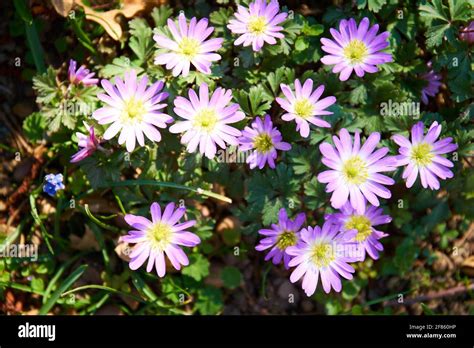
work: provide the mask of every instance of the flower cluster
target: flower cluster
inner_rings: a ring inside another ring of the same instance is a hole
[[[166,29],[156,32],[153,38],[158,48],[154,63],[172,72],[162,81],[151,82],[146,74],[130,69],[122,77],[101,80],[102,91],[96,96],[103,104],[91,114],[98,125],[108,125],[101,138],[96,136],[94,126],[85,124],[88,134],[77,133],[79,151],[71,157],[71,163],[79,162],[101,148],[101,141],[108,141],[118,136],[118,144],[124,145],[129,153],[145,145],[145,138],[153,142],[161,142],[160,128],[181,136],[181,142],[189,153],[198,152],[210,159],[216,157],[217,149],[235,146],[242,152],[249,152],[247,163],[251,169],[275,168],[279,152],[289,151],[292,145],[284,140],[278,124],[294,121],[301,137],[309,138],[312,127],[332,128],[325,117],[333,114],[331,108],[336,102],[335,96],[323,95],[326,89],[309,78],[280,84],[281,93],[273,100],[279,105],[280,119],[272,115],[256,116],[249,124],[239,104],[233,102],[232,90],[217,86],[212,89],[205,82],[176,95],[167,92],[165,83],[179,76],[188,76],[192,68],[203,74],[210,74],[213,63],[222,59],[218,53],[225,40],[211,36],[215,32],[208,19],[194,17],[188,20],[182,12],[176,20],[168,19]],[[443,156],[457,149],[451,138],[438,140],[442,127],[435,121],[424,136],[424,124],[420,121],[411,128],[411,141],[402,135],[393,135],[393,141],[400,146],[398,156],[389,156],[389,147],[380,147],[382,135],[376,131],[364,138],[359,131],[350,132],[344,127],[328,142],[320,143],[321,162],[329,169],[318,173],[317,179],[331,195],[330,204],[336,211],[327,215],[322,226],[303,226],[306,214],[300,213],[290,220],[285,209],[279,210],[278,223],[259,231],[263,238],[255,248],[259,251],[269,250],[265,259],[292,269],[290,280],[295,282],[302,278],[302,285],[308,297],[315,292],[320,278],[325,293],[342,290],[341,278],[352,279],[355,270],[350,264],[363,261],[368,256],[376,260],[383,249],[381,239],[388,235],[375,227],[391,222],[391,217],[383,214],[380,200],[392,198],[390,188],[396,181],[387,174],[405,166],[402,176],[408,188],[412,186],[419,174],[423,188],[440,189],[440,181],[453,177],[453,163]],[[133,229],[121,241],[134,244],[129,268],[136,270],[147,261],[147,272],[155,268],[160,278],[166,274],[165,255],[177,271],[190,262],[180,246],[193,247],[200,243],[200,237],[186,230],[196,224],[194,220],[178,223],[187,210],[168,204],[162,213],[158,203],[153,203],[150,209],[152,220],[129,214],[124,219]],[[358,22],[352,18],[340,21],[338,29],[330,28],[332,39],[321,38],[322,50],[328,54],[321,58],[322,64],[329,65],[342,82],[348,80],[353,72],[362,79],[366,73],[376,73],[382,65],[392,61],[392,55],[387,51],[389,32],[379,33],[379,24],[371,25],[367,17]],[[280,11],[278,1],[256,0],[247,7],[240,6],[226,27],[237,36],[234,45],[251,46],[256,53],[284,38],[284,23],[288,14]],[[71,60],[69,71],[70,84],[96,85],[98,81],[83,65],[77,70],[77,63]],[[438,92],[442,78],[431,69],[421,77],[428,82],[421,94],[424,103]],[[52,196],[63,187],[62,176],[49,174],[43,190]],[[167,97],[174,95],[172,103]]]

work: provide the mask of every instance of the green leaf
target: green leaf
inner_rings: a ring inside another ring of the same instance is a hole
[[[321,24],[313,24],[311,25],[307,23],[305,23],[302,30],[302,33],[307,36],[318,36],[324,32],[324,26]]]
[[[432,19],[437,19],[445,22],[449,22],[449,20],[447,16],[446,9],[442,2],[442,0],[433,0],[432,3],[428,3],[425,5],[421,5],[419,9],[420,9],[420,14],[422,17],[426,17]]]
[[[43,138],[44,130],[45,132],[46,122],[43,116],[40,112],[34,112],[28,116],[23,122],[23,130],[28,139],[33,143]]]
[[[168,17],[169,19],[173,13],[173,10],[169,5],[165,4],[167,5],[163,5],[155,7],[154,7],[151,13],[151,15],[154,21],[156,27],[160,27],[165,25],[167,21]]]
[[[81,265],[64,280],[61,284],[54,292],[51,296],[46,303],[44,303],[39,312],[40,315],[44,315],[48,313],[61,296],[61,294],[71,287],[82,275],[85,271],[89,265]]]
[[[231,266],[227,266],[222,269],[221,274],[221,278],[226,288],[233,289],[239,286],[242,280],[242,276],[240,271],[238,268]]]
[[[270,85],[271,90],[275,96],[279,94],[280,90],[280,84],[283,83],[287,84],[291,82],[293,82],[295,74],[294,70],[287,67],[279,67],[279,68],[274,71],[275,72],[270,72],[267,76],[267,80],[269,85]]]
[[[426,44],[430,47],[435,47],[441,45],[443,39],[445,35],[445,32],[449,29],[450,25],[448,24],[441,24],[439,25],[432,25],[432,26],[428,28],[426,35]]]
[[[127,57],[121,56],[123,57],[114,58],[111,64],[107,64],[101,71],[102,75],[107,78],[111,78],[117,76],[123,77],[124,73],[130,69],[134,69],[138,75],[142,73],[145,70],[133,62]]]
[[[368,97],[367,93],[367,89],[365,85],[361,84],[358,86],[350,92],[349,98],[349,102],[353,105],[365,104],[367,101],[367,97]]]
[[[452,21],[468,21],[472,19],[471,10],[471,4],[466,0],[450,0],[448,1],[449,5],[450,16]]]
[[[210,264],[208,260],[200,254],[193,254],[189,256],[189,265],[183,268],[182,273],[183,274],[191,277],[197,281],[199,281],[209,275],[209,268]]]
[[[43,292],[44,288],[44,282],[42,278],[33,278],[31,281],[31,287],[33,291],[38,293],[39,292]]]
[[[260,86],[254,86],[250,88],[249,93],[244,90],[240,90],[237,92],[236,99],[238,103],[246,114],[252,116],[252,117],[264,115],[266,111],[270,109],[273,98],[263,87],[259,85]]]
[[[213,315],[217,314],[221,312],[223,308],[223,298],[222,293],[219,289],[212,287],[208,286],[198,290],[198,296],[195,307],[202,315]]]
[[[33,89],[36,90],[37,94],[36,102],[39,104],[49,104],[55,99],[59,99],[59,90],[56,81],[57,71],[50,66],[45,73],[37,75],[33,78]]]
[[[132,50],[140,61],[140,65],[146,61],[153,51],[152,31],[145,20],[141,18],[135,18],[129,22],[130,32],[131,36],[130,38],[129,45]]]
[[[263,224],[267,225],[277,220],[278,210],[283,207],[287,207],[291,202],[294,206],[300,202],[297,193],[299,186],[299,180],[295,177],[292,169],[285,164],[279,163],[275,170],[268,170],[263,174],[259,172],[254,173],[250,179],[248,185],[248,193],[247,200],[252,209],[262,212]]]
[[[305,37],[301,36],[296,40],[295,45],[295,49],[298,51],[302,51],[309,47],[309,43]]]
[[[357,281],[348,281],[350,282],[345,282],[343,287],[342,296],[345,300],[352,300],[357,297],[360,291],[360,286],[355,282]]]
[[[359,9],[363,9],[367,7],[367,5],[369,10],[376,13],[380,11],[380,10],[387,2],[387,0],[357,0],[357,8]]]

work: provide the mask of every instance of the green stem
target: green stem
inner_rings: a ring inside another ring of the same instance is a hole
[[[218,194],[210,191],[199,188],[194,188],[186,186],[168,182],[163,182],[152,180],[144,180],[140,179],[138,180],[127,180],[116,182],[110,182],[103,185],[102,187],[118,187],[135,186],[146,185],[163,187],[184,190],[194,192],[205,196],[214,198],[228,203],[232,203],[231,199],[223,195]]]
[[[105,286],[96,284],[90,284],[92,285],[87,285],[78,287],[65,292],[61,294],[61,297],[64,297],[72,293],[88,289],[95,289],[108,291],[108,292],[125,296],[129,297],[137,301],[142,303],[146,303],[147,301],[139,297],[119,290]]]
[[[97,219],[90,211],[88,204],[85,204],[84,206],[84,210],[87,216],[95,223],[99,226],[105,229],[115,232],[119,232],[120,230],[119,228],[105,224],[105,223]]]

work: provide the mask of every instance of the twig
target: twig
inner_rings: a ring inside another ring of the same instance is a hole
[[[466,285],[460,285],[452,288],[446,289],[436,292],[430,292],[424,295],[419,296],[411,299],[404,300],[403,302],[399,302],[395,300],[385,303],[386,306],[398,306],[402,305],[407,306],[422,302],[427,302],[433,300],[447,297],[451,297],[463,294],[470,291],[474,291],[474,283],[464,286]]]

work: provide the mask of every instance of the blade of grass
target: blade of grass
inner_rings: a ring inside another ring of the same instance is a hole
[[[49,283],[45,290],[43,297],[42,303],[45,304],[54,286],[67,268],[78,259],[83,256],[87,254],[87,252],[82,252],[69,259],[63,264],[60,267]]]
[[[75,282],[80,278],[85,271],[89,265],[81,265],[64,280],[61,284],[55,291],[48,300],[41,308],[39,312],[40,315],[44,315],[48,313],[57,301],[66,290]]]
[[[140,294],[148,299],[152,302],[148,302],[144,308],[138,312],[142,313],[148,308],[155,305],[159,308],[168,310],[173,313],[180,314],[185,314],[185,312],[174,307],[174,305],[166,305],[153,291],[144,281],[138,273],[132,273],[132,282]]]
[[[88,224],[89,227],[93,233],[97,242],[99,245],[104,260],[104,264],[107,271],[110,271],[110,261],[108,253],[106,248],[105,241],[103,235],[96,224]]]
[[[36,294],[44,296],[44,293],[40,291],[34,290],[30,287],[26,285],[12,282],[0,282],[0,287],[6,288],[10,288],[22,291]]]
[[[108,293],[107,293],[103,296],[95,303],[86,308],[81,314],[87,314],[94,313],[110,298],[110,294]]]
[[[20,235],[22,228],[23,230],[24,221],[21,221],[20,223],[12,233],[8,234],[4,240],[0,244],[0,251],[5,249],[8,245],[13,243],[18,237]]]
[[[95,284],[91,284],[72,289],[61,294],[61,297],[64,297],[70,294],[80,291],[90,289],[104,290],[110,293],[117,294],[129,297],[137,301],[142,303],[146,303],[146,300],[143,299],[130,293],[128,293],[109,287],[103,285]]]
[[[143,280],[137,273],[132,273],[132,282],[140,294],[145,297],[154,302],[154,301],[159,300],[157,296],[152,290]]]
[[[113,187],[136,186],[145,185],[162,187],[171,188],[189,191],[194,192],[201,195],[214,198],[228,203],[232,203],[232,200],[228,197],[200,188],[194,188],[186,186],[168,182],[163,182],[152,180],[148,180],[141,179],[137,180],[127,180],[116,182],[108,182],[100,187]]]
[[[77,37],[79,42],[94,55],[97,55],[97,52],[92,42],[82,28],[81,25],[76,18],[72,18],[74,19],[71,19],[73,31],[74,31]]]
[[[38,33],[35,22],[27,5],[25,0],[14,0],[14,6],[17,12],[20,17],[24,22],[25,28],[25,32],[27,40],[28,46],[32,54],[36,69],[40,73],[44,73],[46,69],[44,61],[44,54],[43,49],[40,42]]]
[[[31,214],[35,222],[40,228],[41,232],[49,251],[54,255],[54,252],[50,242],[51,235],[48,233],[41,220],[38,214],[36,204],[36,196],[32,194],[29,196],[29,200],[31,208]]]

